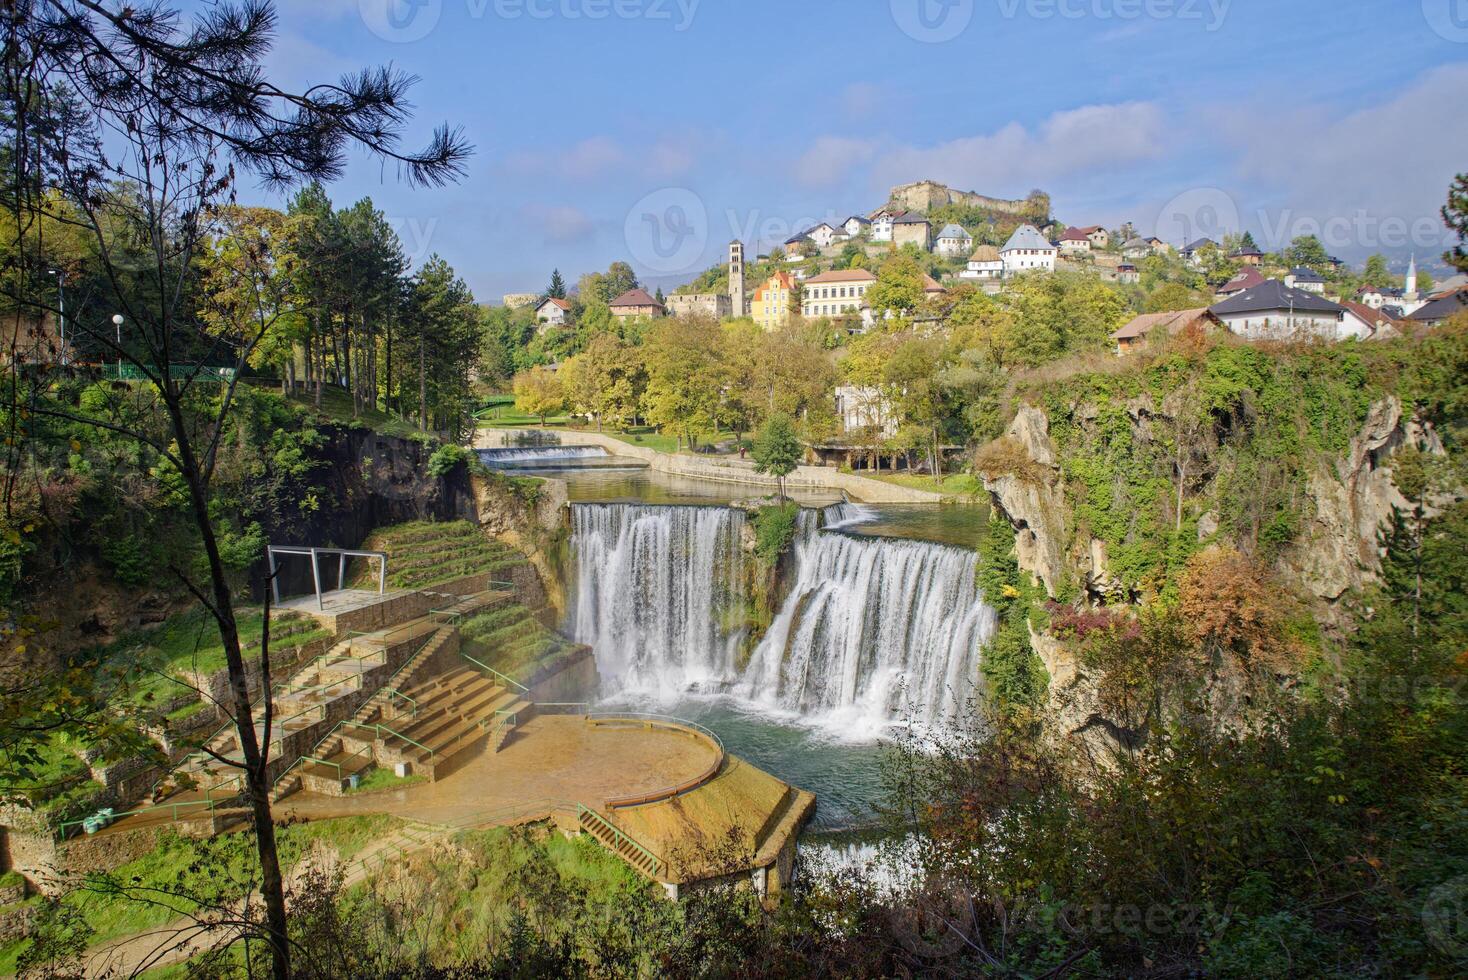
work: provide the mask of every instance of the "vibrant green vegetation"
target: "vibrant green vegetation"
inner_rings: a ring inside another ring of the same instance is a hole
[[[755,554],[766,567],[772,567],[777,564],[796,534],[800,508],[796,503],[781,504],[758,508],[753,518],[756,535]]]
[[[493,541],[474,524],[468,521],[414,522],[376,530],[364,541],[363,550],[385,551],[388,555],[388,585],[400,589],[423,589],[471,575],[487,574],[496,579],[506,578],[512,569],[524,564],[526,560],[512,549]]]
[[[377,767],[360,780],[355,788],[347,791],[348,795],[355,793],[363,793],[381,790],[398,789],[404,788],[426,782],[426,777],[420,774],[416,774],[403,777],[397,776],[392,769]]]
[[[526,607],[517,603],[507,603],[490,611],[474,615],[460,624],[463,651],[477,660],[523,684],[531,684],[539,675],[551,673],[577,656],[579,647],[559,634],[549,629]]]

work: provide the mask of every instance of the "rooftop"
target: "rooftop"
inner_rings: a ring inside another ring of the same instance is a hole
[[[1036,228],[1029,224],[1023,224],[1016,229],[1000,252],[1005,252],[1020,249],[1054,250],[1053,244],[1042,236]]]
[[[1287,286],[1280,280],[1270,279],[1226,299],[1210,308],[1210,312],[1218,316],[1246,314],[1260,312],[1290,311],[1296,313],[1342,313],[1343,307],[1314,293]]]

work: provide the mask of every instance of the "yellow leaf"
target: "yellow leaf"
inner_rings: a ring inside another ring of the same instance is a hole
[[[81,449],[81,444],[79,440],[73,438],[70,442],[70,447],[73,452],[79,452]]]

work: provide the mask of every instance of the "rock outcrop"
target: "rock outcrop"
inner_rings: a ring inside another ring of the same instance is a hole
[[[891,188],[889,204],[925,214],[936,208],[952,204],[981,208],[996,214],[1041,221],[1048,218],[1050,211],[1050,197],[1038,190],[1025,199],[1015,200],[998,199],[972,192],[955,190],[935,181],[924,180]]]
[[[1065,559],[1069,535],[1068,513],[1057,453],[1049,434],[1047,417],[1037,407],[1021,406],[1005,435],[980,452],[975,466],[999,513],[1009,521],[1015,532],[1019,567],[1037,577],[1053,597],[1072,574]]]

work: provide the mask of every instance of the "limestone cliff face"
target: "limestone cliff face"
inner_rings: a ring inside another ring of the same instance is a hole
[[[1065,554],[1070,538],[1070,524],[1056,449],[1049,436],[1048,419],[1038,408],[1022,405],[1003,437],[980,452],[976,465],[997,510],[1015,529],[1019,566],[1041,580],[1052,597],[1070,574]]]
[[[1042,192],[1035,192],[1026,199],[1012,200],[992,198],[974,192],[958,191],[932,180],[924,180],[895,187],[890,192],[889,201],[892,205],[926,214],[936,208],[952,204],[981,208],[995,213],[1041,220],[1049,216],[1050,197]]]

